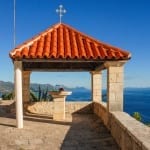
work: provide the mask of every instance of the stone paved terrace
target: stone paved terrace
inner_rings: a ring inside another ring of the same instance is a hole
[[[102,122],[98,117],[92,114],[75,114],[71,117],[67,115],[67,119],[65,122],[61,122],[53,121],[50,117],[46,116],[40,116],[28,114],[24,116],[24,129],[19,129],[15,128],[16,122],[14,115],[7,114],[1,115],[3,114],[1,111],[0,122],[0,150],[60,150],[58,149],[65,150],[117,150],[119,149],[117,145],[111,135]]]

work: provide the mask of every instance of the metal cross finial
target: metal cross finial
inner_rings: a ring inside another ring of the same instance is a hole
[[[67,10],[63,9],[63,5],[59,5],[59,9],[56,9],[56,12],[59,13],[60,21],[61,24],[61,20],[63,19],[61,19],[64,13],[66,13],[66,11]]]

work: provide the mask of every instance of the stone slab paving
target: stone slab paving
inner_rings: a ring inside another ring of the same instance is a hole
[[[117,145],[108,131],[100,119],[96,116],[92,114],[74,114],[71,118],[68,114],[66,121],[52,121],[51,117],[45,116],[33,115],[29,114],[24,116],[24,129],[18,129],[15,127],[16,121],[14,115],[6,115],[0,115],[0,150],[93,150],[117,150],[119,149]]]

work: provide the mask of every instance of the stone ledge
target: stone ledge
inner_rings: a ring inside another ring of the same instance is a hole
[[[28,103],[27,107],[26,108],[27,111],[31,113],[37,114],[41,114],[44,115],[44,114],[48,115],[52,115],[53,113],[54,105],[53,107],[53,102],[52,101],[50,102],[36,102]]]
[[[44,114],[53,115],[54,107],[53,101],[49,102],[38,102],[28,103],[27,110],[28,112],[38,114]],[[93,112],[92,107],[92,103],[90,102],[66,102],[65,105],[66,109],[65,107],[66,113],[70,114],[75,113],[91,113]]]
[[[101,118],[104,123],[110,131],[112,135],[122,150],[150,150],[150,127],[147,126],[133,118],[128,114],[124,112],[116,111],[112,112],[108,112],[107,108],[105,103],[100,103],[94,102],[93,105],[94,112],[97,116]]]
[[[108,127],[108,118],[107,105],[105,102],[94,102],[93,105],[93,110],[96,115],[101,118],[104,124]]]
[[[145,125],[142,123],[138,121],[133,118],[128,114],[124,112],[111,112],[110,123],[110,129],[114,137],[118,142],[122,149],[125,149],[131,147],[129,148],[133,149],[150,150],[150,128]],[[128,145],[130,144],[125,142],[127,142],[127,136],[131,141],[129,142],[133,145]],[[121,135],[117,135],[114,131],[117,131],[118,129],[118,133]],[[120,137],[120,139],[117,138]],[[119,131],[120,129],[120,133]],[[120,145],[121,144],[123,145]]]
[[[66,109],[66,113],[70,114],[74,113],[78,113],[85,114],[93,113],[93,111],[92,102],[85,102],[87,101],[83,102],[77,101],[79,102],[66,102],[66,106],[65,104]]]

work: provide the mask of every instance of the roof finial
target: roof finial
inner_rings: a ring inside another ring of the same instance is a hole
[[[65,15],[66,11],[63,7],[63,5],[59,5],[59,9],[56,9],[56,12],[59,13],[60,21],[61,24],[62,19],[61,19],[64,13]]]

